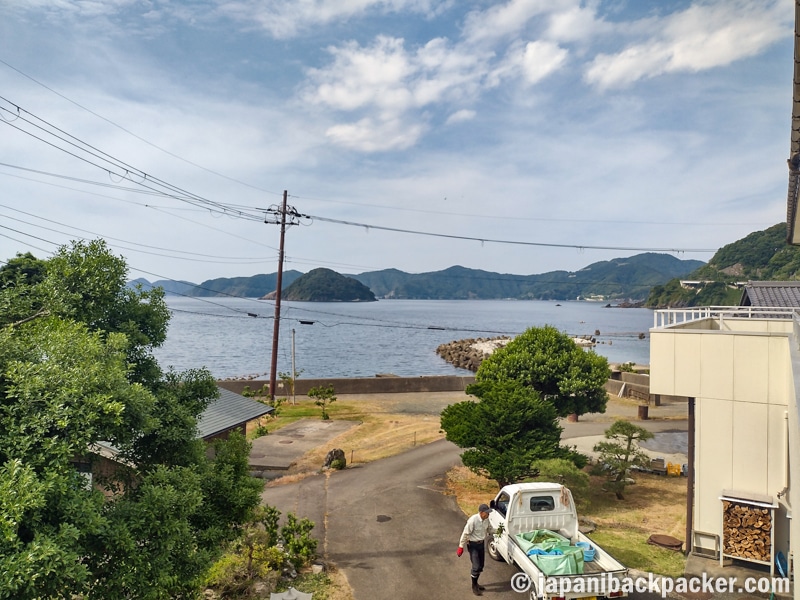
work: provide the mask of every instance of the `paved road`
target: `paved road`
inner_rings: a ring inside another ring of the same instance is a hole
[[[295,483],[265,488],[263,500],[284,513],[291,512],[316,522],[314,536],[321,541],[317,552],[324,560],[334,563],[346,576],[353,590],[355,600],[416,600],[427,597],[447,600],[471,597],[468,556],[456,558],[455,551],[465,518],[452,496],[444,495],[444,476],[452,466],[460,464],[460,449],[443,440],[422,446],[396,456],[326,475],[314,475]],[[527,596],[511,589],[511,577],[518,571],[513,567],[487,558],[486,569],[480,581],[486,588],[485,597],[501,600],[527,600]],[[601,434],[610,425],[607,417],[604,422],[564,423],[566,440]],[[653,432],[686,431],[686,421],[665,420],[640,422]]]
[[[314,533],[320,541],[319,554],[343,571],[353,589],[355,600],[417,600],[428,597],[446,600],[471,597],[468,556],[457,558],[455,552],[465,520],[453,497],[443,494],[445,472],[460,462],[459,449],[449,442],[438,441],[390,458],[347,470],[307,478],[297,483],[267,488],[263,495],[264,501],[282,511],[308,517],[317,523]],[[487,558],[486,570],[480,582],[488,588],[484,595],[501,600],[521,600],[524,596],[511,590],[510,579],[517,569]]]

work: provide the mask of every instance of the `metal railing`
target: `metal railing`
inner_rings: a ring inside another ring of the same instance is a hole
[[[725,319],[784,319],[791,318],[800,312],[799,308],[783,307],[726,306],[710,306],[706,307],[676,308],[672,309],[659,309],[654,311],[654,328],[665,328],[705,319],[713,319],[722,324]]]

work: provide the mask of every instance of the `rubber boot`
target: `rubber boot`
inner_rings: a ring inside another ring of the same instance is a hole
[[[477,586],[478,590],[483,591],[486,589],[485,587],[480,585],[478,582],[480,575],[474,579]]]
[[[481,588],[478,585],[478,580],[476,577],[472,577],[472,591],[474,595],[478,596],[482,596]]]

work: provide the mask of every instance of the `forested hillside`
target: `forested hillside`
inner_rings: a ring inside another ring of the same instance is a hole
[[[752,233],[742,239],[720,248],[708,263],[681,279],[709,282],[698,289],[683,289],[678,278],[653,288],[645,305],[654,308],[671,307],[721,305],[735,305],[739,303],[742,293],[734,284],[751,280],[774,281],[787,281],[800,279],[800,248],[788,245],[786,241],[786,223],[780,223],[765,230]]]
[[[652,286],[665,283],[671,278],[685,275],[705,263],[695,260],[680,260],[668,254],[646,253],[628,257],[593,263],[577,271],[555,271],[534,275],[517,275],[496,273],[456,266],[440,271],[418,274],[409,274],[395,269],[364,273],[352,276],[366,285],[379,297],[407,299],[502,299],[506,298],[547,300],[606,299],[645,300]]]
[[[326,268],[317,268],[295,280],[281,295],[282,299],[294,301],[341,302],[354,302],[375,301],[375,296],[368,287],[353,278],[344,276]]]
[[[573,300],[580,299],[645,301],[653,286],[666,284],[672,278],[685,276],[705,263],[695,260],[682,260],[668,254],[654,253],[642,253],[634,256],[593,263],[577,271],[555,271],[532,275],[519,275],[486,271],[457,266],[438,271],[416,274],[407,273],[396,269],[388,269],[347,276],[367,287],[378,298],[405,299],[500,299]],[[277,273],[247,277],[211,279],[198,284],[182,281],[161,280],[151,284],[145,279],[134,280],[146,289],[152,286],[164,288],[165,293],[189,296],[228,296],[261,298],[276,291]],[[300,272],[292,270],[283,273],[282,288],[287,291],[297,279],[305,276]],[[305,281],[302,296],[309,297],[312,293]]]

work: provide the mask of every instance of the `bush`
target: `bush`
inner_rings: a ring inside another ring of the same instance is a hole
[[[306,518],[298,519],[293,513],[287,513],[287,523],[282,527],[280,532],[289,560],[297,569],[311,562],[316,556],[316,550],[318,541],[309,535],[314,526],[313,522]]]
[[[258,425],[253,432],[253,438],[258,438],[269,434],[268,427],[265,425]]]
[[[532,466],[539,472],[537,479],[541,481],[549,481],[559,483],[569,488],[572,493],[574,501],[579,512],[589,508],[589,496],[590,480],[589,475],[581,470],[570,460],[557,458],[553,459],[536,460]]]

